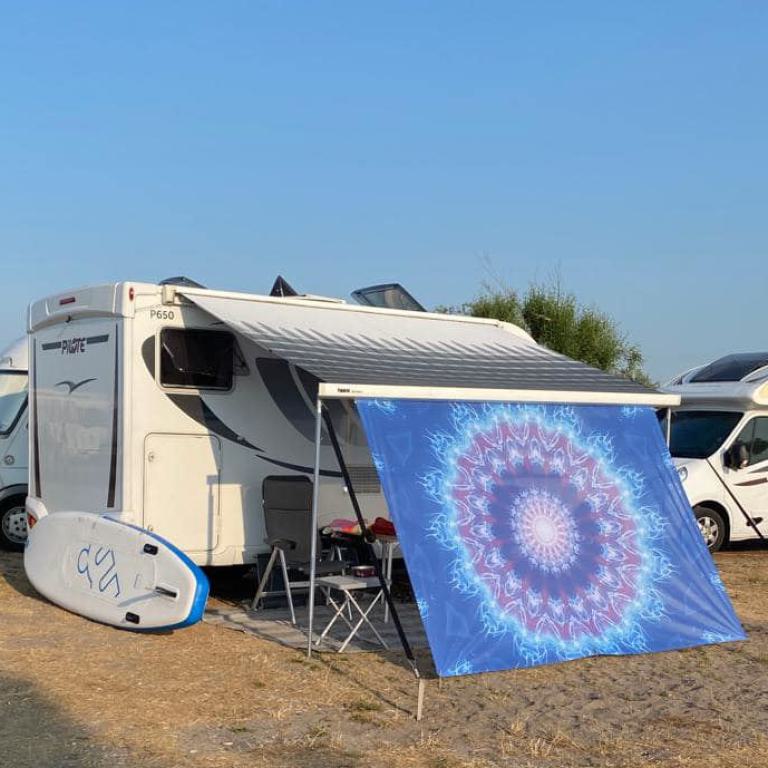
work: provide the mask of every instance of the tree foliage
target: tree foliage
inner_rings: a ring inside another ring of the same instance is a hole
[[[573,292],[564,291],[558,279],[548,284],[531,284],[522,296],[508,287],[485,286],[477,298],[459,307],[439,309],[509,322],[526,329],[537,342],[553,350],[603,370],[621,375],[641,383],[652,385],[651,380],[643,369],[643,355],[637,346],[629,343],[614,319],[595,307],[582,305]]]

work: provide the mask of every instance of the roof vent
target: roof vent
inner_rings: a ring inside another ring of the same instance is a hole
[[[352,292],[353,298],[362,305],[394,310],[427,311],[400,283],[388,283],[361,288]]]
[[[189,288],[196,288],[205,289],[205,286],[185,276],[176,276],[163,279],[159,283],[159,285],[170,285],[181,286]]]

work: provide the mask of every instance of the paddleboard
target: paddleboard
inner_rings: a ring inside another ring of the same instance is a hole
[[[106,516],[76,512],[57,512],[42,517],[30,530],[24,554],[24,565],[29,580],[40,594],[61,607],[98,622],[133,631],[164,630],[187,627],[201,620],[209,592],[208,580],[200,568],[170,542],[148,531]]]

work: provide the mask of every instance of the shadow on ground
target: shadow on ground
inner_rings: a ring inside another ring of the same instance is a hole
[[[26,680],[0,673],[0,744],[2,748],[0,764],[15,768],[102,768],[144,766],[152,763],[119,748],[99,743],[87,729],[70,720],[63,712],[40,693],[34,684]]]
[[[0,571],[0,575],[11,588],[22,596],[45,602],[44,598],[39,595],[29,581],[24,570],[23,559],[22,553],[14,553],[4,552],[3,555],[4,562],[3,567]]]

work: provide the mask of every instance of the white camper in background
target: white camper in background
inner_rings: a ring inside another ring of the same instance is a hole
[[[168,284],[122,283],[78,289],[34,302],[29,308],[30,355],[30,490],[26,508],[32,519],[66,510],[108,514],[166,537],[200,565],[248,564],[266,551],[261,485],[267,475],[313,475],[318,381],[379,381],[383,372],[405,384],[425,370],[455,386],[477,385],[582,390],[587,401],[624,402],[628,391],[658,405],[659,394],[544,350],[519,328],[497,321],[348,304],[340,300],[294,295],[284,281],[276,283],[277,297],[207,290],[178,278]],[[352,400],[327,403],[366,519],[389,515]],[[331,446],[324,441],[320,448],[319,522],[354,516]]]
[[[671,410],[670,448],[675,464],[709,550],[716,551],[729,542],[768,536],[768,353],[742,353],[730,355],[688,371],[667,384],[664,391],[681,396],[681,405]],[[666,411],[659,411],[660,418],[666,419]]]
[[[27,340],[25,336],[0,352],[0,547],[5,549],[22,550],[26,537],[27,529],[24,502],[27,493],[28,422],[27,415],[27,389],[28,367]]]

